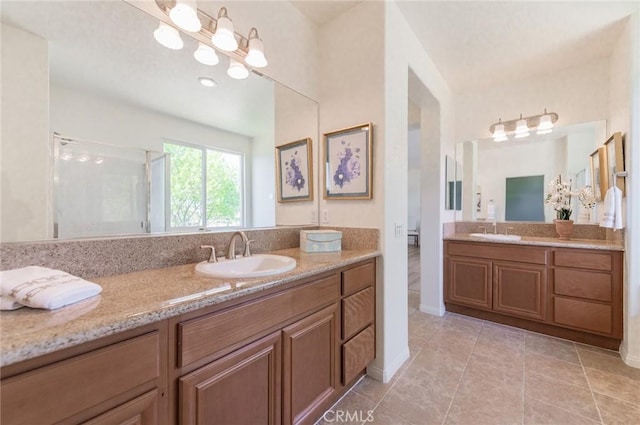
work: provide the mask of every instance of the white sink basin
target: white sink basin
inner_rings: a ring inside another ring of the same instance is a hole
[[[517,235],[492,234],[478,233],[473,233],[468,236],[489,240],[500,241],[517,241],[521,240],[521,236]]]
[[[292,270],[296,267],[296,262],[293,258],[281,255],[263,254],[256,254],[249,257],[242,257],[232,260],[222,259],[215,263],[203,262],[197,264],[195,268],[196,273],[203,276],[219,278],[246,278],[270,276]]]

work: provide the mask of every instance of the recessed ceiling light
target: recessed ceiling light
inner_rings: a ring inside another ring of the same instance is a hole
[[[217,83],[212,79],[208,77],[199,77],[198,80],[203,86],[212,88],[217,86]]]

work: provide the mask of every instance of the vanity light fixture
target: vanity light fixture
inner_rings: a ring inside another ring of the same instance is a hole
[[[196,0],[176,0],[176,5],[169,11],[169,16],[174,23],[183,30],[190,32],[197,32],[201,30],[202,26],[197,14],[197,5]]]
[[[501,123],[501,119],[499,119],[499,121],[495,126],[495,128],[493,134],[493,140],[496,142],[500,142],[505,141],[507,140],[507,136],[506,134],[504,125]]]
[[[546,109],[545,107],[544,113],[540,118],[538,127],[537,128],[537,133],[538,135],[542,135],[551,133],[554,126],[553,122],[552,121],[551,115],[548,114]]]
[[[242,63],[230,58],[230,64],[227,73],[230,77],[238,80],[247,78],[249,76],[249,72],[247,69]]]
[[[545,109],[543,114],[525,117],[521,114],[519,118],[508,121],[502,122],[501,119],[496,123],[492,124],[489,129],[495,142],[507,140],[509,134],[514,134],[516,138],[523,138],[529,136],[531,130],[537,130],[537,134],[541,135],[551,133],[553,128],[559,117],[557,113],[553,112],[549,112]]]
[[[235,38],[234,27],[232,21],[228,16],[226,7],[223,7],[219,9],[215,32],[211,37],[212,43],[218,48],[227,52],[232,52],[238,49],[238,43]]]
[[[262,41],[259,37],[257,29],[255,27],[250,30],[248,37],[247,55],[244,61],[249,65],[256,68],[261,68],[266,67],[268,63],[264,55],[264,46]]]
[[[160,22],[159,26],[154,32],[154,38],[162,45],[170,49],[177,50],[182,49],[183,45],[184,45],[179,33],[176,29],[165,23]]]
[[[199,62],[205,65],[213,66],[219,63],[219,59],[214,49],[199,41],[197,50],[194,53],[194,58]]]
[[[521,113],[520,118],[517,122],[515,132],[515,138],[522,138],[526,137],[530,135],[529,128],[526,120],[522,118],[522,114]]]
[[[217,87],[217,83],[212,78],[206,77],[199,77],[198,80],[200,83],[202,85],[206,87],[213,88]]]

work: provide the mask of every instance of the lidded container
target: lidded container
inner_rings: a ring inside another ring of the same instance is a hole
[[[341,246],[342,232],[334,230],[300,230],[300,248],[305,252],[311,253],[314,252],[334,252],[341,251]]]

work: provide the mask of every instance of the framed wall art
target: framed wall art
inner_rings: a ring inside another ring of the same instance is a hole
[[[300,140],[276,147],[277,191],[278,197],[278,202],[313,201],[312,147],[312,143],[310,138]]]
[[[372,199],[372,137],[373,123],[367,123],[324,134],[324,178],[325,184],[324,199]]]
[[[624,197],[625,194],[625,178],[615,174],[624,171],[624,147],[622,133],[616,131],[605,143],[606,163],[607,167],[606,174],[609,180],[609,184],[612,185],[615,181],[616,186],[620,189]]]
[[[605,156],[606,155],[604,147],[600,147],[590,155],[590,165],[592,185],[595,197],[599,201],[604,200],[605,195],[608,188],[608,180],[607,178]]]

